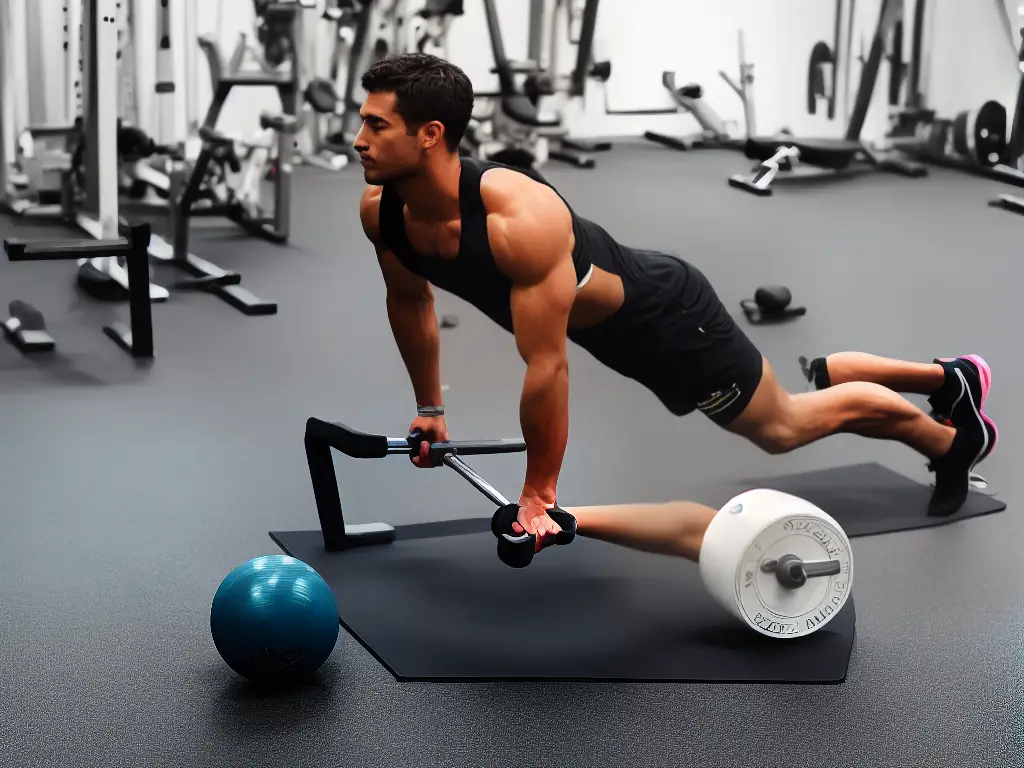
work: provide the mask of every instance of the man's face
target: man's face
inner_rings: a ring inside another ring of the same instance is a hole
[[[416,175],[422,166],[430,140],[430,130],[437,131],[437,124],[431,124],[410,135],[405,122],[396,110],[396,96],[392,93],[374,93],[368,95],[361,108],[362,126],[353,143],[354,147],[359,153],[364,171],[364,179],[369,184],[379,185],[388,182],[400,181]]]

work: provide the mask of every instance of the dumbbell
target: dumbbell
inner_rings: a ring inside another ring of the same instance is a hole
[[[792,292],[784,286],[762,286],[757,289],[753,300],[747,299],[741,300],[740,304],[749,321],[754,324],[779,321],[796,317],[803,316],[806,312],[806,307],[790,307],[792,300]]]
[[[3,328],[11,342],[22,352],[27,353],[52,351],[55,347],[55,341],[46,330],[46,325],[43,313],[29,303],[17,299],[9,304],[9,318],[2,323]]]

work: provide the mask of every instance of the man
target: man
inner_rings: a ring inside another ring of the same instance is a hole
[[[431,286],[459,295],[512,334],[527,368],[520,401],[520,417],[528,459],[516,532],[536,534],[538,547],[559,528],[545,511],[555,505],[557,482],[567,441],[569,380],[566,341],[573,341],[612,369],[645,385],[677,416],[699,410],[729,432],[743,436],[772,454],[787,452],[833,434],[844,432],[903,442],[929,459],[937,480],[929,512],[948,516],[961,506],[969,490],[969,473],[996,445],[996,427],[983,411],[992,373],[980,357],[970,356],[919,364],[845,352],[818,359],[812,364],[817,391],[789,395],[778,383],[771,367],[733,320],[700,270],[676,257],[622,246],[598,225],[578,216],[554,189],[517,170],[458,156],[458,148],[471,116],[474,92],[466,75],[451,63],[422,53],[384,58],[363,75],[362,127],[355,140],[368,186],[360,202],[361,225],[376,251],[387,289],[387,313],[399,351],[409,372],[419,411],[410,429],[420,428],[429,441],[448,440],[439,372],[439,334]],[[695,560],[713,509],[684,501],[666,505],[634,505],[567,509],[577,517],[579,533],[651,551],[671,552]],[[929,393],[936,420],[896,393]],[[426,442],[416,464],[429,462]]]

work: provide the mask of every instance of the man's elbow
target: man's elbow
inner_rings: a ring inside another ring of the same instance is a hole
[[[526,360],[528,374],[544,380],[555,379],[567,375],[569,366],[567,356],[564,350],[559,350],[533,354],[528,356]]]

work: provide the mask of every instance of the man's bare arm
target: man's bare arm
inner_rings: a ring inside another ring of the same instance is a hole
[[[527,471],[520,503],[551,505],[556,502],[557,483],[568,438],[569,385],[567,353],[567,331],[569,314],[576,296],[576,277],[571,255],[574,241],[570,213],[553,190],[532,182],[509,181],[507,186],[497,177],[492,185],[482,185],[483,196],[489,212],[488,225],[491,247],[500,270],[512,280],[511,307],[514,334],[519,352],[527,366],[520,403],[520,419],[527,450]]]
[[[402,265],[394,254],[382,244],[378,226],[380,187],[368,187],[360,200],[360,216],[365,234],[375,248],[387,291],[386,304],[389,320],[395,340],[410,377],[418,405],[442,405],[442,398],[440,368],[440,336],[431,286],[426,280],[412,273]]]

